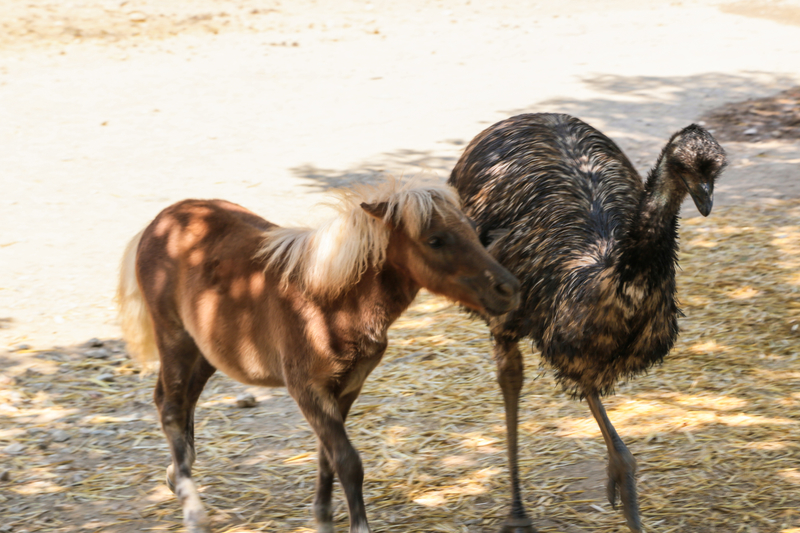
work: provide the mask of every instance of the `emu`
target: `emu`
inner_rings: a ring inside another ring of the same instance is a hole
[[[727,163],[724,150],[703,127],[691,125],[671,136],[644,183],[626,156],[611,139],[584,122],[565,114],[523,114],[506,119],[486,129],[469,143],[448,180],[460,192],[466,213],[475,221],[481,240],[496,259],[522,281],[522,302],[518,309],[499,317],[484,316],[492,332],[497,375],[505,402],[508,458],[512,492],[512,507],[501,531],[508,533],[536,532],[522,505],[517,464],[517,431],[518,399],[523,380],[523,362],[517,343],[526,336],[532,340],[562,386],[587,403],[602,432],[609,453],[607,496],[614,508],[619,494],[628,526],[634,532],[641,531],[635,483],[636,462],[610,422],[600,398],[613,392],[616,382],[640,374],[664,359],[678,335],[675,275],[678,249],[677,234],[680,207],[688,192],[703,217],[712,211],[714,182]]]

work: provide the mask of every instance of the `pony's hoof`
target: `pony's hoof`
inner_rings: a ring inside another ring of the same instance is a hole
[[[317,523],[316,525],[316,529],[317,533],[334,533],[334,527],[332,522],[327,522],[323,523]]]
[[[195,524],[187,526],[187,533],[213,533],[211,528],[208,524],[202,523],[204,524]]]
[[[505,521],[499,533],[537,533],[537,531],[529,517],[517,518],[508,517]]]
[[[170,464],[166,470],[166,484],[173,494],[175,493],[174,474],[173,464]]]

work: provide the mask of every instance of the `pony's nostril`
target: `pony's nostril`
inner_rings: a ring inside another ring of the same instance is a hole
[[[496,292],[505,297],[509,298],[513,296],[515,292],[514,288],[511,284],[507,283],[498,283],[495,287]]]

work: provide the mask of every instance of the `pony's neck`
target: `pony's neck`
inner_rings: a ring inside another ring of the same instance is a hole
[[[421,287],[407,275],[387,261],[379,270],[373,268],[370,272],[373,282],[372,287],[368,294],[366,304],[369,312],[373,314],[372,321],[376,326],[388,329],[413,302]]]

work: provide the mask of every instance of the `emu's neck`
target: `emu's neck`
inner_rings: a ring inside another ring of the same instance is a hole
[[[677,231],[680,207],[687,193],[686,187],[679,177],[669,172],[662,155],[649,175],[645,185],[645,191],[630,228],[622,244],[622,252],[618,268],[621,284],[652,285],[664,281],[666,277],[674,277],[678,246],[677,239]]]
[[[660,157],[655,167],[650,173],[645,185],[645,193],[642,199],[638,215],[640,226],[649,230],[651,234],[655,234],[677,221],[681,205],[687,194],[687,190],[681,179],[667,170],[667,164]]]

